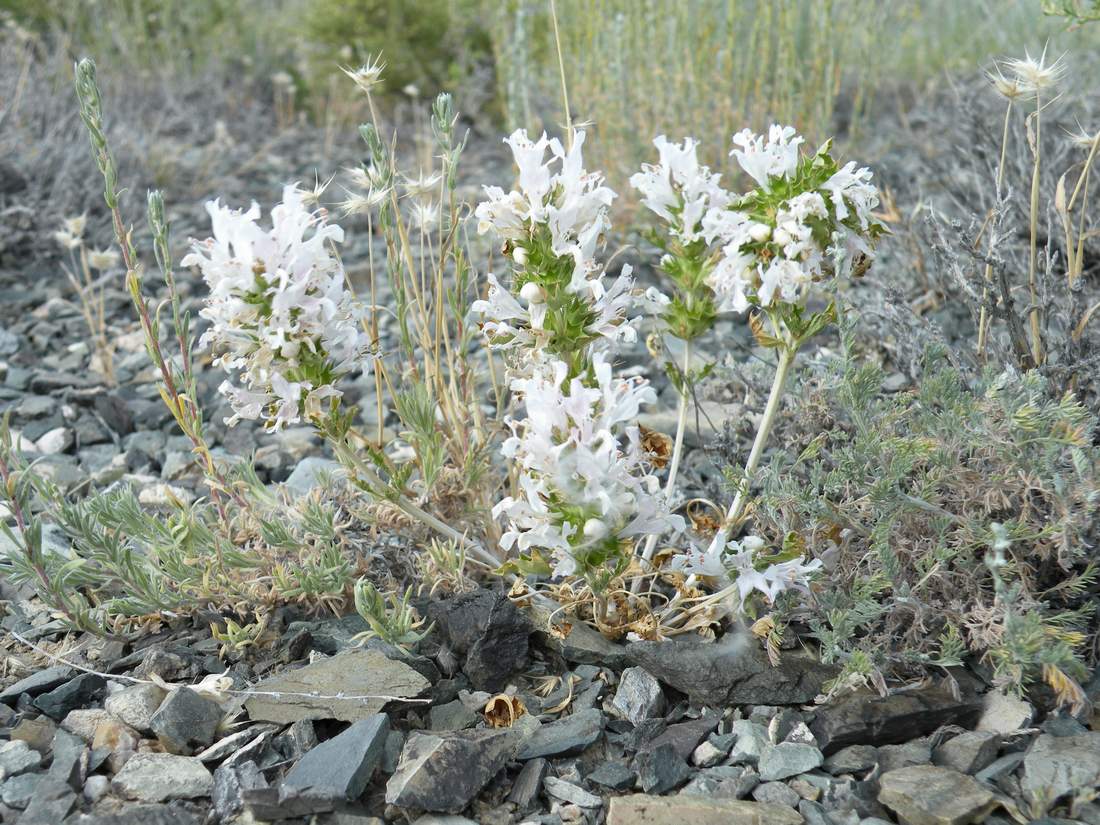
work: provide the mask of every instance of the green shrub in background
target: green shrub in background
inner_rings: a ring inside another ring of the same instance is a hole
[[[293,39],[286,36],[290,0],[0,0],[0,11],[7,11],[16,22],[41,34],[60,36],[61,42],[73,43],[74,49],[99,55],[117,70],[144,75],[150,73],[191,73],[217,65],[233,66],[245,79],[266,78],[289,61]]]
[[[322,74],[338,59],[348,63],[361,64],[380,54],[386,66],[384,91],[393,93],[413,83],[423,95],[433,94],[441,89],[454,90],[478,65],[491,63],[490,41],[480,22],[477,0],[314,0],[304,10],[305,27],[312,52],[311,61]]]

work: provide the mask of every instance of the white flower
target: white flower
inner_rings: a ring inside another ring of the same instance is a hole
[[[403,183],[406,196],[413,197],[418,197],[433,194],[442,179],[442,174],[438,172],[425,174],[422,171],[417,178],[411,178],[405,177]]]
[[[90,268],[102,271],[110,269],[118,264],[120,258],[119,253],[113,250],[93,250],[87,253],[87,261]]]
[[[213,324],[199,342],[215,354],[214,362],[230,372],[238,371],[239,386],[226,380],[219,390],[228,398],[235,413],[226,423],[258,418],[274,429],[321,414],[324,401],[342,395],[333,385],[343,374],[360,367],[370,355],[370,340],[361,328],[362,311],[346,288],[343,271],[328,245],[343,240],[341,227],[326,223],[323,212],[312,212],[305,206],[305,194],[292,184],[283,190],[283,202],[271,209],[271,230],[259,227],[260,209],[255,203],[245,212],[228,209],[217,201],[207,202],[214,238],[192,242],[192,252],[183,259],[182,266],[198,266],[210,291],[201,315]]]
[[[735,158],[744,171],[752,177],[761,187],[768,188],[772,177],[789,178],[797,168],[799,157],[799,147],[805,140],[800,136],[796,136],[796,130],[790,126],[785,127],[772,124],[767,139],[746,129],[735,135],[732,140],[735,145],[743,148],[731,150],[730,155]]]
[[[518,130],[504,141],[510,146],[519,172],[518,189],[507,193],[495,186],[485,186],[486,199],[475,210],[479,233],[493,231],[504,240],[534,242],[541,228],[549,228],[552,253],[573,260],[572,291],[582,291],[587,280],[602,270],[594,259],[598,244],[609,227],[608,208],[615,196],[614,192],[603,184],[602,174],[586,172],[583,167],[584,131],[576,132],[571,150],[566,152],[559,140],[542,135],[537,141],[532,141],[524,130]]]
[[[680,144],[671,143],[662,135],[653,140],[660,156],[658,165],[643,164],[642,171],[630,177],[630,184],[644,195],[641,203],[669,223],[671,233],[683,243],[692,243],[701,237],[703,229],[700,225],[708,210],[725,208],[729,203],[731,198],[719,185],[720,175],[711,173],[707,167],[699,165],[696,151],[697,141],[688,137]]]
[[[501,542],[505,549],[543,548],[555,556],[557,575],[567,575],[577,571],[577,558],[592,546],[610,544],[617,549],[622,539],[682,528],[682,519],[670,513],[657,479],[648,472],[635,421],[642,404],[655,402],[655,392],[645,381],[615,378],[610,364],[598,351],[593,357],[591,384],[581,377],[568,379],[568,366],[560,361],[549,361],[528,377],[514,379],[511,388],[525,403],[526,419],[511,422],[513,434],[503,445],[503,454],[519,466],[522,496],[505,498],[494,507],[494,514],[509,521]]]
[[[379,58],[375,57],[357,69],[340,68],[362,91],[369,93],[372,88],[381,81],[382,75],[385,65]]]
[[[771,604],[780,592],[793,589],[808,592],[808,577],[823,565],[819,559],[805,564],[802,557],[767,566],[762,570],[756,569],[756,555],[765,545],[764,539],[754,536],[749,536],[740,541],[730,541],[723,547],[720,543],[722,534],[718,534],[705,550],[695,548],[674,558],[671,565],[672,569],[694,575],[716,578],[728,578],[734,581],[742,606],[753,590],[760,591]]]
[[[1046,63],[1046,48],[1038,59],[1032,58],[1029,53],[1025,53],[1025,59],[1012,59],[1004,61],[1004,65],[1014,76],[1021,89],[1029,95],[1039,94],[1054,86],[1063,76],[1066,68],[1062,58],[1059,58],[1052,63]]]
[[[855,162],[848,162],[824,184],[824,188],[831,198],[837,221],[845,221],[853,211],[861,229],[866,231],[872,219],[872,210],[879,205],[878,191],[872,183],[872,173],[867,167],[857,169]]]

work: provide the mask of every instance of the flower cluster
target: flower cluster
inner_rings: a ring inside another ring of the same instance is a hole
[[[826,142],[812,157],[800,153],[801,139],[792,127],[771,126],[767,139],[745,130],[734,137],[733,158],[759,186],[731,203],[730,208],[712,210],[702,219],[706,238],[721,245],[721,256],[708,278],[721,310],[742,312],[752,305],[766,307],[779,303],[802,304],[809,287],[830,277],[851,275],[862,261],[871,257],[873,242],[885,229],[871,214],[879,199],[868,168],[858,168],[854,162],[838,167]]]
[[[482,316],[491,347],[508,351],[512,376],[511,390],[525,405],[525,418],[508,422],[513,432],[502,451],[520,467],[519,495],[503,499],[493,511],[508,522],[501,546],[524,553],[546,551],[553,556],[558,575],[582,574],[596,590],[625,568],[637,536],[683,526],[679,517],[671,515],[634,421],[642,404],[654,402],[655,394],[645,381],[614,376],[610,359],[617,345],[635,340],[633,281],[629,266],[609,284],[597,255],[609,224],[608,207],[615,196],[599,174],[586,172],[582,162],[583,132],[577,132],[570,150],[545,135],[533,142],[520,130],[507,139],[519,170],[518,189],[507,193],[498,187],[486,187],[487,200],[476,209],[480,232],[492,231],[504,241],[504,251],[513,263],[511,290],[490,274],[487,299],[475,303],[471,311]]]
[[[583,169],[584,132],[578,131],[568,152],[558,140],[542,136],[534,142],[520,129],[504,141],[511,147],[519,172],[518,189],[508,192],[496,186],[484,187],[487,199],[475,209],[479,233],[492,232],[504,241],[504,251],[515,267],[510,291],[490,273],[488,299],[474,303],[472,310],[484,318],[484,328],[493,347],[523,352],[519,361],[537,359],[543,354],[563,357],[583,352],[594,342],[609,347],[636,340],[636,329],[625,316],[632,303],[633,278],[629,266],[608,285],[597,253],[610,224],[607,210],[616,194],[603,184],[603,176]]]
[[[808,577],[823,566],[817,559],[805,564],[802,556],[761,565],[759,552],[765,547],[765,540],[756,536],[748,536],[740,541],[723,542],[721,536],[717,536],[705,550],[696,548],[673,559],[672,568],[685,573],[733,581],[742,605],[754,589],[763,594],[770,604],[779,593],[791,589],[808,592]]]
[[[500,542],[506,550],[515,546],[521,552],[536,548],[549,550],[556,560],[555,574],[566,575],[577,573],[614,575],[629,553],[624,553],[624,540],[683,527],[681,518],[668,514],[634,422],[642,404],[655,402],[655,392],[644,380],[614,377],[610,363],[598,352],[593,358],[591,382],[580,377],[568,378],[566,365],[559,361],[527,378],[515,378],[511,389],[525,400],[528,417],[512,424],[513,434],[503,445],[503,455],[519,464],[521,497],[506,497],[494,507],[494,516],[506,515],[509,525]]]
[[[328,245],[343,240],[343,230],[306,206],[306,195],[294,185],[284,188],[283,201],[271,210],[271,230],[259,226],[260,208],[255,203],[246,211],[228,209],[216,200],[205,205],[212,219],[213,238],[192,242],[193,251],[182,260],[183,266],[198,266],[210,291],[201,315],[213,324],[199,342],[213,351],[216,363],[229,372],[237,371],[238,384],[226,379],[219,389],[229,400],[235,414],[226,420],[231,425],[242,419],[263,420],[272,430],[320,415],[324,401],[342,396],[335,382],[370,357],[370,341],[361,328],[362,310],[346,288],[343,269]]]
[[[630,177],[630,184],[643,194],[641,203],[668,223],[670,233],[683,244],[695,243],[703,237],[703,218],[710,210],[727,208],[732,198],[719,184],[720,174],[710,172],[709,168],[699,164],[696,151],[698,142],[689,137],[679,144],[669,142],[662,134],[653,141],[660,155],[658,164],[643,164],[642,171]]]

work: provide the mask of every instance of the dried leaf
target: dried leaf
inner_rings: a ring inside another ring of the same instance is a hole
[[[485,720],[491,727],[498,728],[511,727],[517,719],[526,714],[526,707],[519,697],[506,694],[499,694],[490,698],[485,707],[483,713]]]
[[[651,429],[643,425],[639,425],[640,439],[640,445],[654,468],[662,469],[668,465],[671,459],[673,448],[673,439],[665,433]]]

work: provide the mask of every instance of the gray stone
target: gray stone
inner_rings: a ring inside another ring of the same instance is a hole
[[[751,794],[754,799],[759,802],[777,805],[781,805],[793,808],[798,804],[800,798],[796,792],[784,783],[777,781],[760,783],[752,789]]]
[[[638,753],[633,764],[638,775],[639,783],[644,791],[651,794],[663,794],[683,784],[691,774],[691,770],[683,759],[669,743]]]
[[[708,715],[699,718],[667,726],[663,731],[649,741],[643,748],[654,748],[666,744],[671,745],[679,757],[685,761],[689,759],[697,746],[712,732],[719,722],[719,715]]]
[[[89,762],[87,743],[80,736],[60,728],[55,734],[51,749],[52,759],[48,773],[52,777],[65,781],[75,790],[82,788],[88,772]]]
[[[289,490],[298,497],[304,496],[316,487],[320,487],[328,479],[338,480],[346,477],[346,472],[339,462],[316,456],[310,456],[301,460],[284,483]]]
[[[298,669],[284,672],[259,683],[253,689],[270,695],[251,696],[244,704],[251,719],[286,724],[303,719],[336,719],[344,721],[361,721],[380,711],[392,697],[407,698],[417,697],[430,687],[429,681],[405,663],[392,660],[379,651],[371,648],[364,648],[317,661]],[[340,695],[351,698],[332,698]]]
[[[1028,727],[1034,717],[1034,708],[1027,702],[1019,698],[995,690],[984,695],[981,714],[977,724],[978,731],[1000,734],[1009,734]]]
[[[411,825],[479,825],[475,821],[459,815],[426,813],[417,818]],[[378,819],[378,825],[383,825],[382,821]]]
[[[0,692],[0,703],[11,704],[22,695],[36,696],[47,691],[53,690],[71,679],[75,671],[67,666],[54,666],[34,673],[14,683]]]
[[[387,714],[379,713],[368,719],[352,724],[347,730],[315,747],[303,756],[284,778],[282,790],[302,796],[318,797],[327,800],[353,800],[362,795],[381,759],[389,729],[389,720]]]
[[[186,687],[181,687],[170,692],[150,721],[150,727],[160,743],[171,753],[187,755],[212,743],[223,716],[220,706],[215,702]]]
[[[1050,734],[1042,734],[1035,740],[1023,761],[1024,770],[1021,786],[1025,794],[1031,799],[1050,803],[1067,793],[1100,785],[1100,731],[1068,737],[1057,737]]]
[[[213,778],[210,772],[200,760],[190,757],[159,753],[138,753],[131,757],[115,777],[112,783],[113,790],[123,796],[145,802],[162,802],[173,799],[184,799],[210,796],[213,784]]]
[[[511,730],[479,730],[440,734],[418,732],[411,734],[405,744],[396,770],[386,786],[386,802],[400,807],[447,813],[459,813],[516,754],[520,738],[518,732]]]
[[[199,814],[176,805],[142,804],[127,807],[116,812],[93,815],[83,815],[74,820],[67,821],[65,825],[201,825],[202,819]]]
[[[765,748],[771,745],[766,728],[748,720],[737,720],[732,723],[731,732],[737,738],[729,754],[729,761],[735,764],[742,763],[756,765]]]
[[[999,747],[1000,737],[993,733],[977,731],[963,733],[948,740],[935,749],[933,753],[933,764],[954,769],[962,773],[973,774],[988,766],[996,759]]]
[[[600,633],[582,622],[573,622],[564,635],[546,632],[558,607],[548,599],[535,598],[528,611],[532,616],[541,640],[545,645],[562,656],[566,661],[577,664],[598,665],[618,671],[632,664],[627,653],[628,647],[608,640]]]
[[[659,681],[642,667],[629,667],[622,672],[612,705],[625,719],[636,726],[646,720],[663,716],[666,704],[664,695]]]
[[[248,761],[236,766],[219,766],[214,772],[211,793],[213,808],[219,822],[230,822],[245,809],[244,792],[268,787],[268,783],[254,762]]]
[[[66,819],[78,803],[78,797],[68,783],[55,777],[47,776],[38,783],[33,797],[19,820],[20,825],[57,825]]]
[[[110,792],[110,778],[102,775],[94,775],[87,778],[83,790],[83,796],[88,802],[93,804],[105,796]]]
[[[964,727],[971,727],[981,712],[981,705],[973,701],[960,701],[942,690],[928,689],[882,696],[856,692],[841,701],[818,708],[811,729],[827,756],[848,745],[858,744],[879,746],[906,742],[930,733],[945,724],[955,724]]]
[[[900,820],[911,825],[961,825],[982,821],[992,808],[994,794],[970,777],[944,767],[928,765],[903,768],[885,773],[880,778],[878,800],[897,814]]]
[[[105,686],[105,680],[100,675],[89,673],[82,673],[74,678],[46,693],[39,695],[34,703],[35,707],[52,718],[58,720],[63,719],[70,711],[88,705],[101,694]]]
[[[687,695],[691,701],[707,706],[720,707],[739,704],[808,704],[821,692],[825,683],[836,675],[838,668],[821,664],[817,657],[793,651],[785,653],[778,666],[773,666],[763,651],[732,636],[715,643],[688,640],[660,642],[646,641],[632,643],[627,650],[632,663],[643,667],[662,682]]]
[[[853,774],[869,770],[879,763],[878,749],[873,746],[867,745],[851,745],[837,751],[826,758],[823,766],[826,771],[832,775]]]
[[[975,774],[975,780],[986,783],[995,783],[1015,770],[1023,761],[1026,755],[1022,752],[1013,752],[1000,757],[988,766]]]
[[[897,745],[884,745],[879,748],[879,762],[880,772],[884,773],[906,767],[931,764],[932,758],[931,746],[926,739],[918,739],[913,741]]]
[[[802,817],[790,808],[774,805],[728,799],[708,799],[694,795],[664,797],[637,794],[611,798],[606,825],[802,825]]]
[[[540,793],[550,765],[545,758],[536,758],[526,762],[513,783],[508,796],[508,801],[514,804],[518,812],[522,813],[527,811]]]
[[[603,802],[601,798],[568,781],[552,776],[546,776],[544,780],[544,788],[548,795],[556,799],[577,805],[582,808],[593,809],[602,807]]]
[[[604,724],[603,714],[597,709],[591,708],[543,725],[521,746],[518,758],[524,760],[540,757],[567,755],[580,752],[598,740],[602,733]]]
[[[42,755],[30,747],[27,742],[20,740],[13,740],[0,745],[0,780],[14,777],[39,767],[42,761]]]
[[[706,740],[693,751],[692,758],[692,764],[704,768],[716,766],[728,755],[728,751],[715,746],[710,740]]]
[[[740,799],[747,795],[759,782],[759,776],[752,767],[725,765],[702,770],[679,792],[683,794],[695,794],[719,798]]]
[[[100,723],[112,717],[106,710],[95,708],[77,709],[69,712],[61,723],[61,728],[78,736],[86,742],[91,742]]]
[[[271,728],[264,725],[257,725],[236,732],[222,738],[212,744],[208,747],[194,754],[195,758],[205,762],[217,762],[238,752],[242,747],[246,747],[258,738],[271,733]],[[293,758],[297,758],[302,754],[295,754]]]
[[[434,731],[460,730],[474,727],[479,719],[479,714],[470,709],[459,699],[448,703],[432,707],[429,713],[429,728]]]
[[[788,742],[782,742],[778,744],[767,746],[759,757],[758,768],[761,780],[765,782],[784,779],[813,770],[821,765],[824,759],[821,751],[811,745]]]
[[[519,610],[503,592],[484,589],[479,589],[442,601],[432,603],[428,609],[428,615],[455,653],[463,657],[462,670],[476,689],[494,692],[504,690],[511,675],[525,668],[529,659],[529,637],[534,628],[525,614]]]
[[[104,709],[129,726],[143,733],[152,734],[151,724],[153,716],[160,707],[167,695],[165,690],[155,684],[147,683],[137,683],[129,686],[107,696],[104,703]]]
[[[626,790],[635,786],[637,779],[637,774],[626,764],[616,761],[611,761],[603,764],[589,774],[587,778],[591,783],[615,790]]]
[[[43,778],[43,774],[33,773],[26,773],[8,778],[0,785],[0,800],[9,807],[21,810],[25,809],[32,799],[39,784]]]

